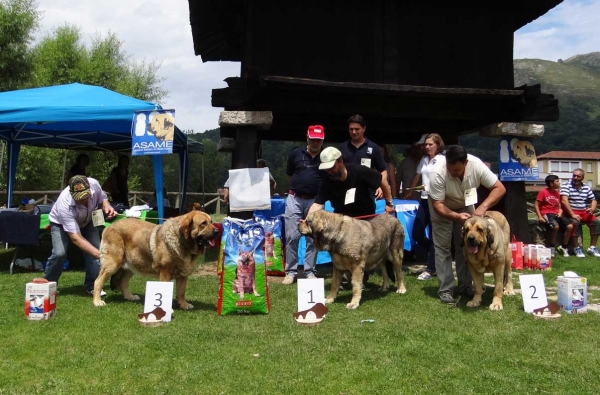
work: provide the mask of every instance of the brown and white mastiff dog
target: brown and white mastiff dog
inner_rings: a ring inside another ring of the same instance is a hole
[[[401,223],[393,216],[386,214],[380,215],[370,220],[361,220],[321,210],[309,214],[305,221],[301,221],[298,228],[300,233],[312,237],[316,249],[328,251],[332,257],[333,271],[331,290],[325,301],[332,304],[337,295],[341,281],[342,273],[347,270],[352,273],[352,301],[345,306],[350,309],[356,309],[359,305],[361,297],[364,272],[380,266],[383,277],[383,284],[382,288],[385,292],[389,287],[389,277],[386,271],[385,264],[386,257],[392,262],[398,286],[396,293],[404,294],[406,290],[403,278],[402,267],[404,239],[404,229]]]
[[[129,281],[133,274],[139,274],[159,277],[160,281],[176,280],[176,297],[181,308],[187,310],[194,307],[185,301],[185,294],[187,279],[196,269],[196,260],[199,255],[204,253],[206,246],[215,244],[218,231],[213,225],[209,215],[200,211],[192,211],[184,215],[168,219],[161,226],[133,218],[124,219],[115,222],[103,231],[100,252],[101,269],[94,286],[93,302],[95,306],[104,306],[105,302],[101,300],[100,293],[107,279],[112,276],[111,285],[119,288],[125,299],[132,301],[140,300],[139,296],[132,294],[129,289]]]
[[[467,307],[476,307],[480,305],[484,287],[484,272],[493,272],[495,285],[493,300],[489,310],[503,310],[502,295],[514,295],[512,280],[511,264],[512,256],[509,242],[510,228],[505,216],[495,211],[487,211],[484,217],[474,216],[468,219],[463,226],[463,249],[473,281],[474,289],[474,298],[467,303]]]

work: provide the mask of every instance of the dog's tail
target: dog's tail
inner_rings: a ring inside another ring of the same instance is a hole
[[[110,289],[113,290],[118,289],[122,276],[123,278],[124,270],[121,268],[119,268],[116,273],[115,273],[111,276],[110,283]]]

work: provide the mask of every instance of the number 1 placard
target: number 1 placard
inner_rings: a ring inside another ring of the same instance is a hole
[[[548,304],[543,275],[541,274],[533,274],[531,275],[519,275],[519,279],[524,305],[524,311],[528,313],[533,313],[533,310],[539,308],[547,306]]]
[[[153,281],[147,281],[146,286],[144,309],[144,313],[150,312],[159,307],[163,309],[166,314],[161,321],[167,322],[171,322],[173,295],[173,282]]]
[[[316,303],[320,303],[324,304],[324,278],[317,278],[315,279],[298,279],[298,311],[302,311],[307,310],[313,307]]]

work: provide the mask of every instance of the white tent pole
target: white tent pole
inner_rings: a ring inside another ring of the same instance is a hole
[[[63,184],[66,174],[66,164],[67,160],[68,150],[65,150],[64,158],[63,162],[63,166],[62,177],[59,184],[59,189],[62,190],[64,186]]]

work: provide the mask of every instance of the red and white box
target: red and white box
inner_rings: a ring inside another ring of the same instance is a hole
[[[551,249],[547,247],[541,246],[537,246],[537,248],[530,248],[531,258],[530,265],[532,269],[537,270],[551,270],[552,264],[551,253]]]
[[[37,278],[32,280],[32,282],[26,284],[25,297],[25,316],[30,320],[46,320],[52,318],[56,313],[56,296],[57,282],[50,282],[42,278]]]

